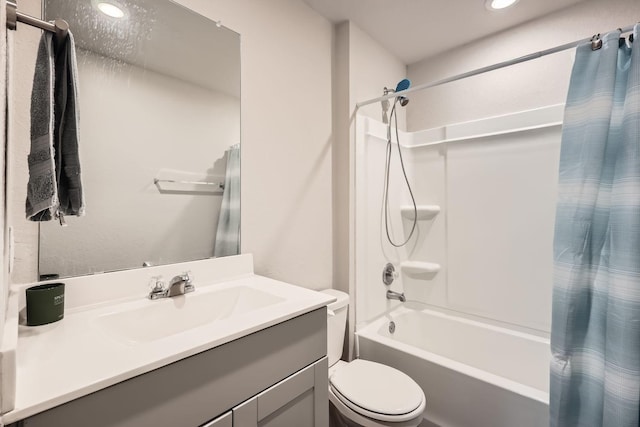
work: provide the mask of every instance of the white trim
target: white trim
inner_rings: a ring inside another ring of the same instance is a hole
[[[562,126],[562,122],[554,122],[530,127],[518,128],[483,134],[471,135],[463,137],[440,140],[440,141],[418,144],[405,147],[411,149],[415,149],[448,143],[463,142],[473,140],[479,140],[499,136],[517,133],[531,132],[532,131]],[[403,149],[405,146],[402,145]]]
[[[416,149],[440,145],[447,143],[463,142],[473,140],[479,140],[516,133],[522,133],[563,126],[564,104],[557,104],[550,106],[476,120],[446,125],[441,127],[413,132],[401,132],[400,139],[409,142],[400,144],[401,148]],[[365,135],[387,143],[386,126],[375,120],[361,116],[362,119],[366,120]],[[437,139],[433,139],[434,135],[442,136]]]

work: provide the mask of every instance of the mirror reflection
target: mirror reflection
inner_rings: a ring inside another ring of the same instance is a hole
[[[122,0],[105,2],[96,0],[44,0],[45,19],[63,17],[68,21],[76,43],[78,67],[80,118],[80,152],[86,207],[85,217],[67,217],[67,228],[51,221],[40,225],[40,275],[54,274],[64,277],[193,260],[239,253],[240,189],[240,43],[238,34],[173,2],[165,0]]]

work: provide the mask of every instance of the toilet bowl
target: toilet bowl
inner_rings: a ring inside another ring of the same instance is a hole
[[[349,362],[341,361],[345,331],[349,298],[346,293],[331,289],[321,291],[338,299],[327,307],[328,319],[327,339],[328,339],[330,417],[332,422],[332,427],[417,427],[422,421],[426,403],[425,395],[417,383],[404,373],[394,368],[375,362],[359,359]]]

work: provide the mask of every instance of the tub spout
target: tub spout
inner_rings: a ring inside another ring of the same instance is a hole
[[[401,293],[390,290],[387,290],[386,297],[387,299],[394,300],[398,300],[405,303],[406,299],[404,293]]]

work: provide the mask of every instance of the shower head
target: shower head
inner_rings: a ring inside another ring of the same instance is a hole
[[[383,91],[383,95],[387,95],[390,93],[394,93],[408,89],[410,87],[411,83],[409,79],[404,79],[399,81],[395,89],[391,89],[384,87]],[[388,109],[389,105],[387,100],[382,101],[383,117],[383,121],[385,124],[388,123],[388,118],[386,113]],[[407,105],[409,101],[408,97],[401,96],[396,97],[396,102],[400,102],[400,105],[403,107]]]
[[[397,85],[395,91],[396,92],[402,91],[407,89],[410,87],[411,83],[409,79],[404,79],[397,83]]]
[[[408,79],[404,79],[399,82],[398,83],[396,87],[395,92],[403,91],[409,88],[412,82]],[[403,96],[398,96],[397,99],[402,107],[406,106],[408,104],[409,100],[408,98]]]

